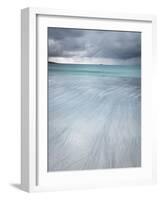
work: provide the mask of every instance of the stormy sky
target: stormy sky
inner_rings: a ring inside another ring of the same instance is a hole
[[[77,29],[59,28],[48,28],[48,60],[52,62],[65,63],[82,63],[95,64],[108,64],[113,65],[111,64],[126,65],[124,64],[131,65],[140,65],[141,61],[141,33],[137,32],[130,32],[112,31],[90,30]]]

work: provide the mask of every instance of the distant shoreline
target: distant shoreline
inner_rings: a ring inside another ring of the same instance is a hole
[[[92,63],[94,64],[89,63],[91,64],[87,63],[60,63],[48,61],[48,64],[52,64],[63,65],[89,65],[93,66],[91,65],[105,66],[136,66],[141,67],[141,65],[137,64],[139,65],[129,65],[125,64],[127,65],[119,64],[121,65],[117,64],[96,64]]]
[[[52,62],[48,62],[49,64],[53,64],[66,65],[103,65],[101,66],[105,65],[109,65],[107,64],[94,64],[82,63],[84,64],[80,63],[60,63]]]
[[[106,64],[99,64],[91,63],[93,64],[89,63],[60,63],[48,61],[48,63],[53,64],[63,64],[64,66],[64,64],[77,65],[108,65]]]

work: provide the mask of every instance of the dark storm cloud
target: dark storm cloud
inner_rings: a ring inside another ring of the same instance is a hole
[[[73,29],[52,28],[48,28],[48,49],[49,57],[77,57],[81,58],[86,57],[90,58],[105,59],[122,60],[126,61],[127,60],[135,62],[140,63],[141,51],[141,33],[135,32],[106,31],[86,30]]]
[[[84,50],[85,46],[85,44],[81,42],[82,39],[85,32],[81,30],[75,29],[70,29],[54,28],[50,28],[48,29],[48,33],[49,45],[48,43],[49,49],[48,47],[49,52],[49,56],[53,56],[62,57],[62,56],[66,57],[73,56],[72,52],[83,50]]]
[[[48,35],[49,39],[53,39],[53,38],[57,40],[61,40],[65,38],[69,38],[80,37],[83,35],[84,35],[84,31],[82,30],[77,29],[73,29],[57,28],[48,28]]]

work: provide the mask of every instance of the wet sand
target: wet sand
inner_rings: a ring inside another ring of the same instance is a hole
[[[59,73],[51,74],[49,72],[48,109],[48,171],[84,170],[91,169],[119,168],[136,167],[141,167],[141,97],[140,78],[113,77],[103,76],[92,76],[72,75]]]

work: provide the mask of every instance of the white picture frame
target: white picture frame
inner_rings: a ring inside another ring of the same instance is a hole
[[[152,84],[153,68],[155,67],[156,35],[156,16],[148,15],[115,14],[105,13],[95,13],[75,11],[67,11],[38,8],[24,8],[21,13],[21,188],[26,191],[30,192],[39,191],[51,191],[64,189],[105,187],[109,185],[119,185],[126,184],[130,185],[141,184],[151,184],[156,182],[156,154],[155,133],[153,132],[154,118],[152,115],[152,105],[150,97],[152,93]],[[142,93],[143,97],[142,102],[142,153],[143,165],[138,169],[121,169],[99,170],[92,170],[48,173],[47,170],[47,100],[46,96],[47,94],[47,68],[44,66],[47,58],[47,45],[45,29],[49,26],[55,26],[62,27],[91,28],[99,29],[108,28],[110,25],[110,30],[115,30],[140,31],[143,33],[142,38]]]

